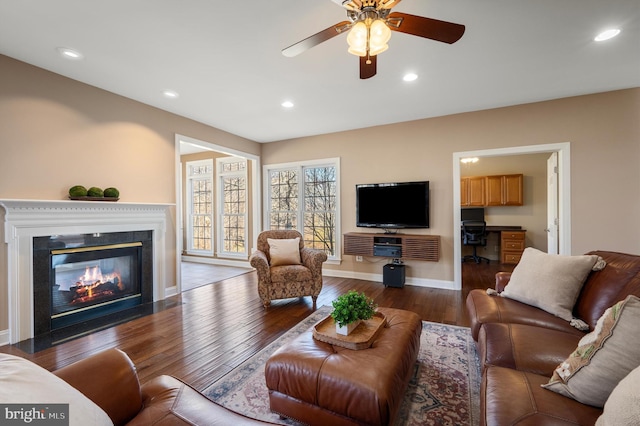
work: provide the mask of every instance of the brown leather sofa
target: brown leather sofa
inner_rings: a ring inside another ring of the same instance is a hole
[[[555,368],[569,356],[586,332],[577,330],[566,321],[544,311],[517,301],[489,294],[483,290],[477,289],[470,292],[465,303],[470,317],[472,334],[477,343],[482,369],[481,402],[481,425],[593,425],[602,412],[601,409],[586,405],[541,387],[548,382]],[[608,264],[603,270],[590,273],[574,307],[574,316],[586,322],[592,331],[597,321],[607,308],[624,299],[631,294],[640,296],[640,256],[604,251],[595,251],[588,253],[601,256]],[[511,273],[501,272],[496,275],[496,291],[501,292],[508,283]]]
[[[238,426],[271,424],[243,416],[214,403],[192,388],[174,377],[162,375],[140,386],[134,365],[125,353],[116,349],[110,349],[79,361],[53,372],[59,377],[81,392],[106,412],[115,425],[231,425]]]

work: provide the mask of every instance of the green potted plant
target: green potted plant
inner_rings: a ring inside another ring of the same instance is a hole
[[[372,299],[367,297],[364,293],[359,293],[354,290],[352,290],[347,293],[340,296],[332,302],[333,308],[331,315],[335,322],[336,326],[336,333],[343,335],[348,335],[359,325],[362,320],[367,320],[373,317],[376,311],[377,305]]]

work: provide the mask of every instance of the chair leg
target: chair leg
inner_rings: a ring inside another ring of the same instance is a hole
[[[461,261],[464,262],[468,259],[470,260],[474,260],[477,264],[481,263],[482,260],[486,260],[487,264],[491,263],[490,262],[490,259],[478,255],[477,252],[477,246],[473,245],[473,254],[464,256]]]
[[[262,304],[263,302],[264,309],[268,309],[271,303],[271,301],[269,300],[262,300]]]

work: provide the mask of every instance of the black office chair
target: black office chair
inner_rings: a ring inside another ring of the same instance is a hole
[[[482,260],[486,260],[488,264],[490,259],[477,255],[477,247],[479,246],[483,247],[487,245],[486,221],[469,220],[462,222],[463,245],[473,246],[473,254],[471,255],[464,256],[462,260],[464,263],[467,259],[471,259],[480,264]]]

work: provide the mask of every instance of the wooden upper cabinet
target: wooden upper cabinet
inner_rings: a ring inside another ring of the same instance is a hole
[[[461,206],[523,206],[523,174],[512,174],[510,175],[499,175],[476,177],[466,177],[461,179]]]
[[[499,206],[503,205],[503,176],[487,176],[487,206]]]
[[[519,206],[523,205],[523,174],[513,174],[511,175],[505,175],[487,176],[487,206]]]
[[[518,206],[523,206],[523,174],[515,174],[513,175],[505,175],[503,181],[503,205]]]
[[[461,184],[460,188],[461,194],[461,206],[486,206],[486,177],[467,177],[461,179]]]

